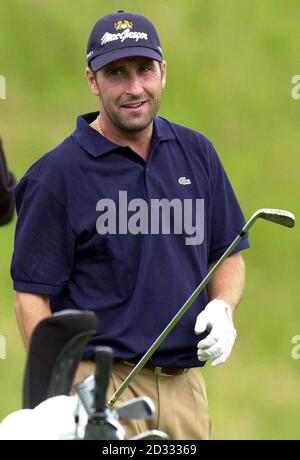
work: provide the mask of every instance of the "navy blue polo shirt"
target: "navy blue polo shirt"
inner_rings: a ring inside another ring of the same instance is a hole
[[[89,310],[96,313],[99,323],[97,334],[86,348],[85,358],[92,359],[94,345],[112,346],[116,359],[136,361],[145,353],[207,273],[209,263],[219,258],[239,232],[245,223],[242,212],[219,158],[211,142],[201,134],[158,117],[154,121],[154,128],[150,152],[146,162],[129,147],[116,146],[88,125],[96,118],[97,112],[78,116],[77,129],[59,145],[34,163],[17,185],[15,194],[18,217],[15,238],[15,247],[11,270],[15,290],[49,295],[52,312],[67,309]],[[153,356],[151,363],[167,367],[198,367],[202,364],[197,360],[196,347],[199,338],[194,335],[195,317],[204,309],[208,301],[207,291],[203,291]],[[233,252],[240,251],[250,246],[245,236]],[[165,214],[156,205],[162,201],[171,208]],[[157,220],[153,228],[151,219]],[[153,209],[160,210],[152,215]]]

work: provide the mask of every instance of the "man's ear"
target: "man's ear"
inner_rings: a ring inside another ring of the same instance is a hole
[[[91,90],[94,95],[99,97],[99,92],[96,80],[96,73],[95,73],[88,67],[86,67],[85,72],[88,84]]]
[[[161,64],[161,72],[162,76],[161,80],[162,84],[162,89],[164,89],[166,83],[167,73],[167,66],[166,61],[163,61]]]

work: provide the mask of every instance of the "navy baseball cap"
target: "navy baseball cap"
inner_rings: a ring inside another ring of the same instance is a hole
[[[162,62],[162,51],[158,35],[152,23],[145,17],[139,14],[127,13],[123,11],[118,11],[117,13],[111,14],[103,17],[96,23],[89,37],[87,48],[87,59],[88,65],[93,71],[97,71],[106,65],[116,60],[124,58],[137,56],[146,57]]]

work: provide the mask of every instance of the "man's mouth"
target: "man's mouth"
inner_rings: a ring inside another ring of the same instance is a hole
[[[139,102],[123,104],[122,104],[121,108],[122,107],[129,109],[137,109],[143,106],[147,101],[141,101]]]

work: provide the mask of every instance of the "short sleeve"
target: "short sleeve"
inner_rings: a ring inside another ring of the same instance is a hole
[[[209,256],[209,262],[219,259],[239,233],[245,224],[245,220],[240,206],[233,189],[222,164],[213,146],[211,144],[212,190],[211,225],[211,234]],[[242,239],[232,253],[235,253],[250,247],[248,239],[246,234]]]
[[[45,185],[35,178],[24,177],[16,187],[15,198],[18,217],[15,236],[15,245],[11,268],[11,274],[14,284],[14,289],[18,291],[37,293],[48,295],[58,295],[71,276],[72,271],[75,242],[74,235],[69,223],[67,213],[64,205]]]

